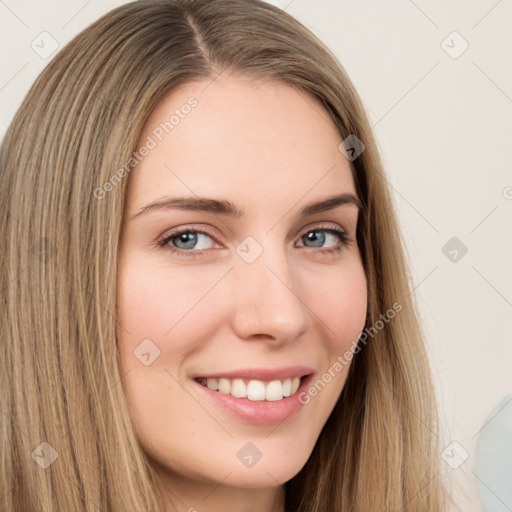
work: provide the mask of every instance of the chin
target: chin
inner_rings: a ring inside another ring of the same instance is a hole
[[[244,464],[244,455],[254,449],[255,455],[256,451],[251,444],[247,443],[245,451],[239,456],[235,467],[230,461],[226,461],[224,469],[225,474],[232,472],[226,480],[227,485],[242,488],[254,488],[275,487],[281,485],[295,477],[305,465],[311,454],[314,445],[306,448],[297,440],[275,449],[263,446],[264,442],[255,441],[254,446],[261,445],[261,458],[252,461],[248,460]]]

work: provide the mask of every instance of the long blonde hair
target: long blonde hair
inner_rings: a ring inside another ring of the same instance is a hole
[[[164,511],[157,491],[157,478],[134,433],[121,383],[116,348],[116,292],[118,247],[127,178],[122,179],[101,199],[94,192],[131,158],[146,120],[162,98],[183,82],[213,78],[226,70],[283,81],[318,98],[337,125],[342,140],[353,134],[365,144],[365,151],[351,163],[356,190],[364,206],[359,219],[357,237],[368,282],[368,311],[366,325],[370,330],[395,303],[401,310],[368,340],[361,340],[344,388],[305,467],[285,485],[287,512],[443,511],[444,493],[439,477],[436,403],[416,308],[412,298],[403,245],[378,149],[360,99],[344,69],[324,45],[299,22],[277,8],[258,0],[151,0],[130,3],[113,10],[75,37],[48,65],[33,84],[5,135],[0,152],[0,203],[4,209],[0,222],[4,255],[1,260],[1,386],[0,489],[1,509],[7,512]]]

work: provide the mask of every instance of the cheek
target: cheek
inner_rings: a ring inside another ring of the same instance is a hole
[[[118,343],[121,373],[124,377],[122,383],[136,432],[146,451],[157,460],[162,452],[172,454],[179,453],[179,449],[169,440],[159,436],[159,432],[169,431],[170,427],[181,436],[194,434],[199,418],[204,418],[204,411],[198,408],[178,383],[182,363],[194,349],[204,343],[205,327],[210,322],[202,300],[223,274],[222,269],[204,272],[197,266],[183,266],[183,270],[177,271],[161,264],[152,266],[136,258],[127,257],[119,264],[118,299]],[[145,365],[141,353],[149,353],[149,364]],[[179,465],[179,461],[173,460],[173,464]]]
[[[364,270],[360,264],[354,264],[340,270],[329,269],[329,275],[317,275],[315,281],[317,285],[314,294],[309,293],[309,299],[314,315],[318,320],[318,328],[323,334],[323,339],[328,348],[331,359],[336,357],[351,347],[352,342],[356,342],[360,333],[364,328],[367,309],[367,282]]]
[[[119,315],[120,331],[129,334],[122,337],[131,339],[133,343],[149,338],[160,344],[167,351],[170,347],[176,353],[186,349],[195,338],[194,333],[200,338],[201,325],[209,321],[208,312],[202,306],[201,302],[215,286],[229,267],[220,266],[216,268],[186,265],[177,270],[161,264],[148,270],[148,265],[133,259],[124,263],[120,267],[119,292]],[[171,347],[163,341],[173,339]],[[187,337],[182,335],[186,326]]]

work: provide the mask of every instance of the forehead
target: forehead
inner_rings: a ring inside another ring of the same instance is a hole
[[[250,207],[253,201],[266,199],[266,203],[284,202],[289,205],[329,193],[355,192],[349,162],[338,148],[342,139],[333,121],[318,100],[306,93],[281,82],[270,80],[252,80],[238,75],[184,84],[165,97],[154,110],[145,125],[139,141],[139,147],[152,147],[130,173],[128,193],[132,210],[165,194],[178,194],[222,197],[242,201]]]

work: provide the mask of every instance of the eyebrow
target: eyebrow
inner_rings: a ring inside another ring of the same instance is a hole
[[[162,199],[151,203],[141,208],[132,218],[133,220],[141,215],[155,211],[177,209],[190,211],[207,212],[239,218],[244,215],[244,211],[236,206],[233,202],[227,200],[223,200],[204,197],[165,197]],[[330,210],[340,206],[351,204],[356,206],[359,210],[363,208],[362,203],[359,198],[349,192],[329,197],[309,204],[302,208],[299,213],[299,218],[305,217]]]

